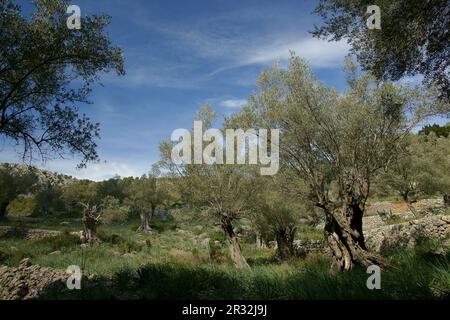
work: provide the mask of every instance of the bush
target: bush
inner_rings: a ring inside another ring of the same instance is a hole
[[[7,211],[7,215],[10,216],[32,216],[36,208],[37,202],[37,200],[35,196],[22,196],[13,200],[8,206]]]
[[[130,211],[128,206],[121,206],[119,199],[112,196],[108,196],[103,199],[101,207],[101,219],[103,223],[108,224],[115,222],[123,222],[128,219],[130,215]]]

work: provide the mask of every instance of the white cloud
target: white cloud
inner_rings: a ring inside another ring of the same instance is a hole
[[[334,42],[313,38],[307,38],[301,40],[282,44],[263,46],[249,51],[245,60],[244,58],[242,64],[268,64],[282,60],[287,60],[290,55],[290,51],[294,51],[296,55],[307,60],[313,68],[335,68],[342,65],[345,57],[348,53],[350,48],[349,44],[345,41]]]
[[[76,167],[76,162],[69,160],[53,160],[55,161],[50,161],[46,164],[42,166],[37,166],[44,169],[58,172],[73,176],[74,177],[80,179],[87,179],[95,181],[99,181],[106,180],[115,176],[118,175],[122,177],[127,177],[131,176],[136,177],[140,176],[150,170],[144,168],[147,166],[131,166],[125,163],[116,161],[95,163],[93,164],[88,164],[86,168],[78,169]],[[148,168],[150,168],[149,164]]]
[[[32,165],[45,170],[61,173],[72,176],[79,179],[87,179],[95,181],[100,181],[108,179],[118,175],[122,177],[127,177],[129,176],[138,177],[150,170],[151,166],[151,160],[147,161],[132,159],[120,159],[116,161],[93,163],[88,163],[86,168],[80,169],[75,168],[80,161],[72,158],[49,160],[43,163],[43,162],[36,158],[31,164]],[[20,156],[12,147],[8,146],[4,148],[1,148],[0,163],[4,162],[11,163],[22,163]],[[128,160],[132,163],[126,163]],[[28,161],[24,164],[30,164]]]
[[[224,100],[219,103],[220,106],[227,108],[240,108],[244,106],[247,102],[247,100],[243,99],[232,99],[228,100]]]

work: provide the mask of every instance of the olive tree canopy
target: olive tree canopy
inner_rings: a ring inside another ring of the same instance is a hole
[[[23,157],[32,160],[36,153],[44,160],[55,156],[62,156],[67,153],[83,156],[81,164],[98,159],[95,140],[99,135],[99,124],[91,122],[89,118],[78,112],[77,103],[87,103],[91,85],[99,79],[99,74],[113,70],[120,75],[124,74],[122,53],[120,49],[112,46],[104,30],[110,22],[110,17],[102,15],[82,16],[81,29],[68,29],[66,11],[69,2],[58,0],[35,0],[35,11],[31,17],[25,17],[20,7],[9,0],[0,0],[0,136],[23,147]]]

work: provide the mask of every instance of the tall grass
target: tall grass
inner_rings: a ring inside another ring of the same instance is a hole
[[[347,273],[334,274],[329,273],[329,260],[324,257],[308,259],[299,267],[285,264],[275,265],[255,266],[249,270],[237,270],[228,266],[219,266],[210,264],[192,265],[173,263],[152,263],[136,269],[124,267],[111,278],[100,277],[94,280],[85,282],[81,292],[66,292],[62,295],[61,291],[55,290],[47,292],[41,298],[80,298],[99,299],[122,298],[159,299],[446,299],[450,298],[450,270],[449,255],[431,254],[429,245],[423,245],[417,249],[394,253],[388,257],[391,264],[390,268],[381,272],[381,290],[369,290],[366,286],[368,275],[363,269],[357,268]]]

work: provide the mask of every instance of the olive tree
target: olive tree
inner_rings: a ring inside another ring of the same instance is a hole
[[[307,212],[305,204],[296,192],[292,192],[288,180],[283,178],[283,174],[273,177],[261,177],[257,180],[259,185],[263,187],[258,190],[255,196],[252,200],[252,220],[255,224],[254,228],[262,235],[269,234],[274,235],[277,245],[277,258],[280,260],[286,260],[295,255],[294,241],[296,232],[301,219],[307,215]]]
[[[435,0],[421,1],[399,0],[394,1],[388,0],[320,0],[314,12],[323,19],[323,23],[316,27],[312,32],[314,36],[334,41],[344,40],[348,42],[363,68],[374,75],[378,79],[385,80],[389,79],[394,81],[406,76],[423,75],[423,83],[435,85],[439,88],[441,99],[447,102],[450,97],[450,80],[448,71],[450,58],[450,52],[448,48],[448,32],[450,24],[449,13],[450,8],[447,0]],[[380,29],[370,29],[367,24],[372,13],[367,12],[371,5],[377,5],[380,9],[381,20]]]
[[[430,135],[424,135],[420,134],[418,137],[417,149],[415,150],[416,156],[419,160],[419,169],[421,173],[419,179],[423,193],[430,194],[440,194],[443,198],[443,202],[445,206],[450,207],[450,177],[448,173],[450,170],[450,137],[443,136],[439,137],[433,133],[428,134]]]
[[[104,30],[110,22],[110,17],[103,15],[84,15],[81,29],[68,29],[67,24],[67,16],[66,12],[69,2],[62,0],[41,0],[33,1],[35,11],[28,17],[23,13],[21,7],[8,0],[0,0],[0,137],[17,145],[23,147],[23,157],[32,160],[36,152],[44,160],[55,156],[61,156],[67,153],[82,156],[81,167],[88,161],[98,160],[95,141],[99,136],[99,124],[93,122],[86,116],[78,112],[78,104],[87,103],[92,84],[99,80],[99,74],[115,70],[120,75],[124,74],[122,51],[112,45]]]
[[[377,254],[368,251],[365,244],[362,226],[362,220],[373,177],[383,168],[387,167],[396,157],[400,143],[411,129],[426,116],[432,113],[435,100],[433,94],[390,83],[373,82],[368,75],[359,76],[354,72],[348,75],[348,90],[342,94],[322,84],[315,78],[306,64],[293,54],[286,71],[277,66],[262,73],[258,85],[258,91],[250,98],[249,103],[236,117],[240,119],[242,125],[252,127],[279,128],[281,132],[280,143],[280,154],[282,165],[289,167],[307,187],[307,194],[310,201],[325,212],[326,218],[324,234],[333,255],[332,270],[341,271],[351,270],[356,263],[365,266],[375,264],[385,266],[384,260]],[[349,62],[349,70],[355,70],[354,66]]]
[[[252,182],[253,174],[248,172],[249,168],[244,165],[208,164],[176,164],[172,161],[171,152],[173,146],[173,142],[163,142],[160,147],[161,153],[161,158],[160,165],[171,173],[173,179],[178,187],[183,198],[186,202],[197,207],[204,208],[206,207],[209,214],[219,223],[227,238],[229,248],[230,256],[234,264],[238,268],[248,267],[247,261],[242,253],[238,237],[234,230],[233,223],[249,213],[249,205],[255,186]],[[202,121],[205,127],[210,127],[213,121],[215,114],[210,107],[205,106],[197,115],[197,119]]]
[[[450,192],[450,180],[447,173],[450,169],[450,160],[449,155],[450,145],[449,143],[450,139],[444,136],[439,137],[432,133],[427,134],[422,133],[420,134],[410,134],[405,141],[404,149],[386,172],[382,172],[377,178],[377,189],[385,191],[393,190],[399,193],[411,212],[417,213],[412,203],[419,195],[426,194],[430,195],[439,194],[443,195],[444,204],[448,206],[448,196]]]
[[[154,174],[150,173],[131,182],[126,191],[128,197],[128,201],[132,208],[137,211],[140,217],[141,223],[137,231],[140,232],[148,233],[152,231],[149,223],[153,217],[157,207],[165,203],[169,196],[168,191],[163,183],[163,181]]]

